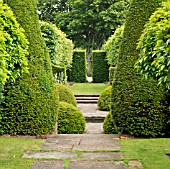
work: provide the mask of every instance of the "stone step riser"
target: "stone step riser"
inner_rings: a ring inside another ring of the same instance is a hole
[[[97,104],[97,101],[96,100],[92,101],[94,100],[77,100],[77,103],[80,104]]]
[[[91,94],[86,95],[82,94],[78,95],[78,94],[73,95],[76,97],[99,97],[101,95],[89,95]]]
[[[76,100],[98,100],[98,98],[86,97],[77,97]]]

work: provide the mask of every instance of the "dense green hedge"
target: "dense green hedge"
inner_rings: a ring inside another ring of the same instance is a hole
[[[117,134],[117,132],[114,126],[114,121],[112,115],[112,114],[110,111],[105,118],[104,121],[103,125],[103,129],[105,134],[114,134],[112,133],[116,134],[115,133]]]
[[[56,84],[57,89],[58,91],[59,97],[59,101],[62,102],[66,102],[70,104],[71,104],[76,107],[77,105],[76,98],[75,98],[73,93],[72,92],[66,85],[60,84]]]
[[[110,111],[111,103],[111,98],[112,86],[108,86],[107,88],[102,91],[98,99],[97,105],[99,110],[106,110]]]
[[[160,5],[160,0],[152,0],[148,1],[144,0],[133,0],[130,7],[129,11],[127,15],[126,22],[124,30],[123,41],[120,48],[119,59],[118,65],[116,71],[114,83],[112,89],[112,103],[111,107],[112,111],[112,116],[119,132],[122,132],[137,136],[155,137],[157,136],[164,135],[167,127],[168,111],[167,113],[166,106],[161,103],[165,98],[165,93],[163,88],[157,87],[157,83],[152,80],[144,80],[140,75],[136,73],[134,69],[134,65],[137,60],[139,56],[139,51],[136,50],[137,43],[139,39],[145,24],[148,20],[150,16]]]
[[[116,67],[111,67],[113,66],[109,67],[109,82],[111,85],[114,80],[115,73],[116,69]]]
[[[109,65],[107,63],[106,56],[106,52],[101,50],[95,50],[97,51],[93,51],[92,54],[92,72],[93,82],[95,83],[99,83],[108,82],[109,80]]]
[[[29,74],[24,74],[18,79],[13,83],[8,83],[5,87],[5,98],[3,106],[2,118],[1,125],[2,123],[4,133],[13,134],[36,135],[49,133],[53,132],[55,128],[57,108],[58,108],[58,98],[55,85],[54,80],[52,73],[51,63],[49,55],[41,34],[38,17],[35,6],[35,1],[29,0],[19,0],[15,1],[7,0],[4,2],[7,2],[13,11],[18,21],[25,31],[25,34],[29,42],[29,54],[28,58]]]
[[[85,50],[74,50],[73,55],[73,60],[72,67],[71,69],[67,71],[68,81],[73,82],[77,82],[82,83],[86,82],[86,54]]]
[[[84,132],[86,123],[85,119],[83,115],[80,111],[79,109],[68,103],[62,102],[59,103],[58,116],[58,133],[61,134],[82,134]]]
[[[74,45],[73,45],[72,41],[66,38],[66,34],[59,29],[54,24],[45,22],[40,22],[41,29],[42,35],[45,41],[48,48],[51,60],[54,65],[60,66],[64,67],[69,68],[71,67],[73,54],[73,49]]]
[[[52,65],[52,69],[55,82],[58,83],[65,84],[66,85],[67,84],[67,80],[66,67],[63,67],[57,66],[53,64]]]

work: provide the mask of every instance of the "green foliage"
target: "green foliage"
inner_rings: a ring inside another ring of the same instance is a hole
[[[117,67],[111,67],[113,66],[109,67],[109,82],[111,85],[114,79],[116,68]]]
[[[0,4],[0,35],[1,33],[0,42],[0,56],[1,54],[0,61],[0,66],[1,64],[0,71],[0,80],[2,84],[5,84],[6,80],[10,78],[10,80],[13,80],[17,78],[20,74],[24,72],[28,72],[27,67],[28,65],[26,55],[28,55],[28,42],[24,34],[24,31],[16,20],[10,8],[6,5],[4,5]]]
[[[72,82],[76,82],[81,83],[86,82],[86,54],[85,50],[74,50],[73,55],[73,61],[72,68],[69,70],[67,72],[68,77],[68,81]]]
[[[129,11],[127,15],[122,44],[121,44],[117,68],[116,69],[115,79],[112,88],[112,102],[111,106],[112,116],[114,120],[115,125],[119,132],[127,133],[131,135],[140,136],[152,137],[161,136],[165,134],[165,130],[168,130],[167,123],[168,123],[169,111],[167,110],[167,106],[163,104],[163,100],[165,100],[165,92],[162,88],[157,86],[157,83],[153,80],[143,80],[141,76],[134,71],[134,65],[138,59],[139,55],[139,51],[136,48],[138,40],[140,37],[145,24],[148,20],[150,16],[156,9],[161,1],[162,0],[152,0],[148,1],[142,0],[133,0],[130,7]]]
[[[63,31],[68,35],[70,39],[72,39],[76,47],[80,47],[89,51],[92,49],[99,49],[105,41],[111,34],[116,28],[124,23],[124,18],[128,5],[129,0],[103,0],[105,1],[97,0],[93,1],[89,0],[68,0],[70,1],[65,0],[59,1],[61,0],[40,0],[39,3],[40,19],[45,21],[49,21],[55,24]]]
[[[140,57],[135,66],[138,70],[138,71],[142,73],[147,80],[149,76],[150,77],[153,77],[158,80],[158,84],[163,84],[168,88],[170,89],[170,1],[168,0],[168,1],[163,3],[161,8],[160,8],[150,17],[149,22],[145,25],[145,29],[144,29],[139,41],[138,48],[140,51]]]
[[[110,134],[117,133],[116,129],[114,127],[114,123],[113,119],[112,114],[110,111],[105,118],[104,121],[103,125],[103,129],[105,134]]]
[[[101,50],[95,50],[97,51],[93,51],[92,56],[92,72],[93,82],[96,83],[101,83],[109,81],[109,65],[107,64],[106,57],[106,52]]]
[[[122,41],[123,35],[124,26],[120,26],[122,27],[117,28],[113,35],[110,37],[109,38],[105,44],[103,46],[104,50],[106,51],[107,59],[109,65],[116,65],[117,63],[118,58],[119,54],[119,49]]]
[[[66,34],[64,33],[53,24],[45,22],[40,22],[42,35],[45,41],[48,48],[51,60],[54,65],[70,68],[72,63],[73,51],[73,46],[74,48],[72,41],[66,38]]]
[[[82,134],[84,132],[85,128],[85,123],[86,125],[85,119],[83,115],[80,111],[79,109],[68,103],[62,102],[59,103],[58,116],[58,133],[61,134]]]
[[[56,83],[60,83],[66,85],[67,83],[67,82],[66,67],[63,67],[52,65],[52,69],[54,77],[54,79]]]
[[[27,68],[28,64],[27,62],[26,55],[28,55],[28,42],[24,34],[24,31],[16,20],[11,10],[7,5],[3,5],[1,1],[0,4],[0,106],[3,99],[3,94],[2,94],[4,86],[7,81],[13,81],[24,72],[28,72]]]
[[[57,90],[58,90],[59,98],[60,103],[61,102],[65,102],[71,104],[76,107],[77,105],[77,103],[73,93],[72,92],[68,87],[62,84],[56,84]]]
[[[102,91],[100,95],[97,103],[99,111],[100,110],[108,110],[109,111],[110,110],[111,102],[111,98],[112,86],[107,87],[104,91]]]
[[[8,83],[5,87],[4,96],[5,94],[5,99],[3,104],[2,119],[0,122],[2,125],[4,133],[12,134],[37,135],[41,134],[52,133],[55,128],[57,108],[58,108],[58,98],[54,81],[52,73],[51,63],[49,55],[42,37],[41,36],[41,32],[39,24],[38,16],[36,13],[35,1],[29,0],[21,0],[15,1],[7,0],[4,2],[7,2],[13,11],[18,21],[25,31],[25,34],[29,42],[29,53],[28,60],[29,74],[24,74],[18,79],[13,83]]]

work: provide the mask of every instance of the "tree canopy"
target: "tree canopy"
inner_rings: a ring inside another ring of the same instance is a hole
[[[138,71],[144,75],[147,80],[148,77],[152,77],[158,80],[158,84],[163,84],[168,88],[170,88],[170,0],[166,1],[168,2],[164,2],[162,8],[160,8],[151,16],[149,21],[145,26],[145,28],[141,37],[138,46],[139,51],[140,49],[140,57],[135,66],[138,70]]]
[[[104,0],[106,1],[98,0],[93,1],[91,0],[41,0],[38,5],[39,15],[41,20],[49,21],[55,24],[63,31],[68,35],[70,39],[72,39],[76,47],[86,48],[88,53],[92,49],[97,49],[101,47],[105,40],[109,39],[108,38],[116,28],[124,23],[125,12],[128,7],[129,0]]]

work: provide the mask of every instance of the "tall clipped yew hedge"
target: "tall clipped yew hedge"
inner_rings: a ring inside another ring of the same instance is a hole
[[[148,0],[150,1],[142,0],[133,0],[130,7],[129,11],[127,15],[122,44],[120,48],[119,59],[118,65],[116,70],[115,79],[112,88],[112,116],[118,132],[122,132],[137,136],[155,137],[157,136],[164,135],[167,131],[167,122],[168,112],[165,107],[162,103],[165,97],[165,93],[163,89],[157,86],[156,82],[152,80],[144,80],[140,75],[136,73],[134,69],[134,65],[137,60],[139,56],[139,52],[136,48],[139,39],[144,28],[144,25],[148,20],[150,16],[160,5],[161,0]]]
[[[108,82],[109,80],[109,66],[106,59],[106,52],[101,50],[96,50],[92,52],[92,72],[93,82],[95,83],[99,83]]]
[[[81,83],[86,82],[86,54],[85,50],[74,50],[73,55],[73,60],[72,67],[71,69],[67,71],[68,81],[72,82],[76,82]]]
[[[46,49],[45,43],[42,38],[39,23],[38,16],[36,12],[35,1],[29,0],[19,0],[15,1],[11,0],[4,1],[10,6],[14,13],[18,21],[25,31],[26,36],[29,42],[29,53],[28,60],[29,74],[23,74],[21,78],[17,79],[15,83],[8,83],[5,87],[5,98],[3,106],[2,118],[1,122],[3,129],[2,127],[4,133],[13,134],[36,135],[48,133],[52,133],[55,128],[56,118],[56,114],[58,106],[58,97],[56,93],[56,90],[53,77],[52,72],[51,64],[49,55]]]

